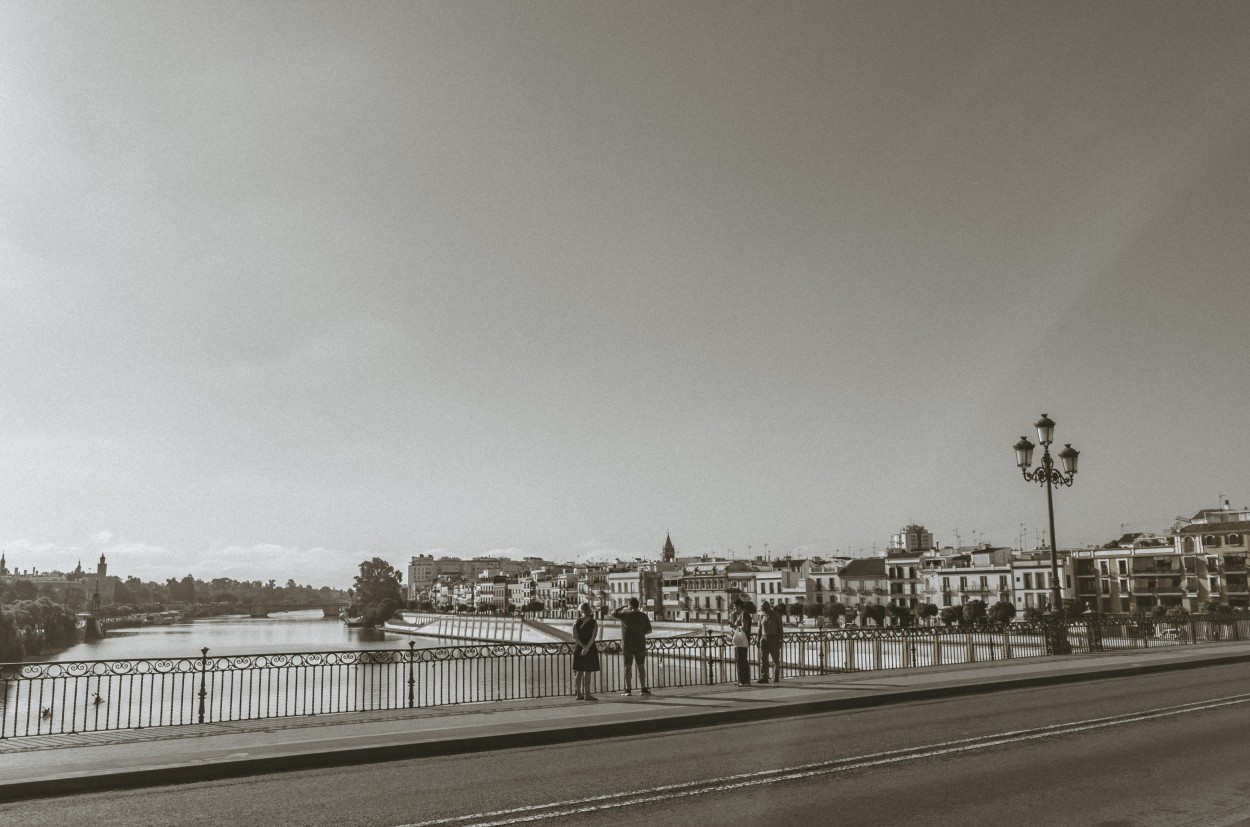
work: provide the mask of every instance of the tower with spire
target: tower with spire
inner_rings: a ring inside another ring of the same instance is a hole
[[[666,541],[662,551],[662,562],[673,562],[675,559],[675,549],[671,540],[671,535],[666,532]]]

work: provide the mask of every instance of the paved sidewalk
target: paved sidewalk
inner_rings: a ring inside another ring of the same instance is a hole
[[[0,741],[0,801],[101,790],[237,777],[284,770],[363,763],[546,744],[617,735],[647,733],[981,693],[1007,689],[1250,661],[1250,641],[1099,654],[1001,661],[980,664],[796,678],[769,685],[698,687],[658,690],[651,698],[602,695],[598,702],[581,702],[569,697],[462,706],[169,727],[112,732],[14,738]]]

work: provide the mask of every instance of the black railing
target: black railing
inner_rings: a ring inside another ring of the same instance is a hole
[[[196,658],[0,664],[0,738],[412,708],[539,698],[572,694],[571,643],[484,643],[420,649],[411,642],[406,649],[218,656],[203,648]],[[963,664],[1062,654],[1148,648],[1227,640],[1250,640],[1250,616],[1192,616],[1176,622],[1152,618],[1107,618],[1069,624],[1017,623],[1005,626],[832,629],[786,632],[781,650],[785,677]],[[648,681],[657,689],[735,683],[735,655],[729,635],[708,631],[702,634],[648,640]],[[608,693],[624,686],[619,641],[597,643],[603,655],[593,690]],[[751,645],[750,661],[758,665],[758,646]]]

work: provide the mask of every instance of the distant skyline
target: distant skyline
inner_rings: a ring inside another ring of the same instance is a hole
[[[400,567],[415,553],[535,555],[553,560],[656,557],[669,531],[680,553],[860,554],[882,546],[908,522],[924,523],[941,543],[1033,544],[1046,523],[1044,492],[1020,479],[1010,447],[1044,411],[1082,454],[1077,484],[1055,494],[1059,545],[1101,544],[1126,531],[1166,531],[1174,518],[1220,504],[1249,505],[1246,356],[1250,351],[1250,53],[1247,3],[637,3],[205,4],[154,2],[0,5],[0,425],[0,546],[21,568],[68,568],[107,553],[111,570],[148,579],[191,574],[343,585],[375,554]]]

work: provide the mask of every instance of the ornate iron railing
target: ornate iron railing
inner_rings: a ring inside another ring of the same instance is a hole
[[[572,644],[475,644],[419,649],[412,642],[406,649],[214,656],[206,649],[191,658],[1,664],[0,669],[0,738],[438,706],[548,697],[571,693]],[[1002,627],[926,627],[795,631],[784,634],[781,658],[785,677],[949,665],[1040,656],[1168,646],[1211,641],[1250,639],[1250,616],[1195,616],[1176,622],[1145,618],[1109,618],[1070,624],[1018,623]],[[648,640],[648,682],[658,689],[734,683],[737,679],[733,646],[728,634],[708,633]],[[619,641],[598,642],[602,667],[594,682],[594,691],[611,692],[624,686]],[[753,674],[758,674],[758,646],[749,647]]]

